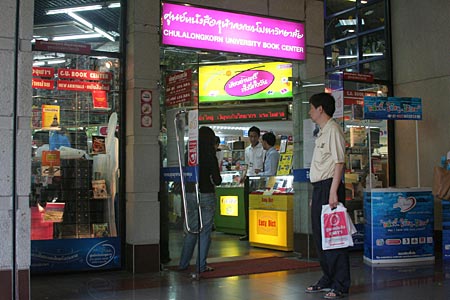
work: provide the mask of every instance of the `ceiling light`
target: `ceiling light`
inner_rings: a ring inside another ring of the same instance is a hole
[[[45,13],[48,15],[55,14],[59,14],[72,12],[89,11],[102,9],[102,6],[100,5],[90,5],[88,6],[72,7],[57,9],[49,10]]]
[[[61,36],[57,36],[52,38],[53,41],[73,40],[80,39],[84,39],[97,38],[103,36],[99,33],[93,33],[89,34],[71,35]]]
[[[66,61],[62,59],[57,59],[55,60],[48,60],[47,63],[48,65],[59,64],[63,63]]]
[[[100,34],[110,40],[114,42],[115,41],[114,37],[113,37],[104,31],[97,27],[94,27],[94,31],[98,32]]]
[[[116,2],[118,3],[112,3],[108,5],[108,8],[120,8],[121,6],[120,2]]]
[[[45,61],[36,61],[38,62],[33,62],[33,66],[41,66],[45,65]]]
[[[340,19],[339,22],[340,25],[343,26],[353,26],[357,25],[357,20],[355,19]]]
[[[67,14],[74,19],[83,24],[89,28],[92,29],[94,28],[93,24],[89,22],[85,19],[79,16],[73,12],[68,12]]]

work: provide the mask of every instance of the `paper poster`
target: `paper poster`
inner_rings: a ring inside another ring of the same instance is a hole
[[[53,177],[56,176],[61,176],[60,159],[60,152],[56,150],[52,150],[54,151],[42,151],[41,170],[42,177],[43,176]]]
[[[60,106],[56,105],[42,105],[42,129],[55,129],[60,127]]]
[[[96,91],[92,91],[92,95],[93,107],[96,108],[108,108],[107,93],[106,91],[102,90],[94,90]]]

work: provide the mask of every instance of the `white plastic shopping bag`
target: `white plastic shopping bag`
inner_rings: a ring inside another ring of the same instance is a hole
[[[341,202],[339,203],[336,209],[332,210],[328,204],[322,206],[321,222],[322,226],[322,246],[323,250],[337,249],[342,248],[350,247],[354,245],[352,235],[356,230],[348,214],[346,209]]]

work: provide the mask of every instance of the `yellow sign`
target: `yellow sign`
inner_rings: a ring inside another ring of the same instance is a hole
[[[277,212],[273,211],[267,211],[259,210],[261,211],[257,211],[257,219],[256,230],[257,234],[269,235],[274,236],[278,236],[278,227],[279,225],[278,220],[278,216]]]
[[[221,196],[220,199],[220,214],[224,216],[238,216],[238,196]]]
[[[292,64],[288,62],[263,62],[265,63],[245,64],[234,64],[203,66],[199,68],[199,102],[205,102],[232,101],[237,100],[241,101],[246,100],[281,98],[288,98],[292,97],[292,82],[288,79],[292,77]]]
[[[289,175],[290,174],[293,158],[293,154],[291,153],[285,153],[280,155],[279,164],[278,162],[277,176]]]
[[[60,127],[60,106],[56,105],[42,105],[42,128],[51,129],[56,129]]]
[[[249,209],[249,240],[251,245],[261,247],[275,249],[285,251],[291,251],[293,248],[293,217],[292,210],[288,211],[259,210]]]

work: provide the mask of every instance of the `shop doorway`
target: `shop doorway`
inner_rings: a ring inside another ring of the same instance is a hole
[[[286,97],[271,97],[270,92],[265,96],[257,95],[250,98],[241,97],[221,98],[219,90],[205,91],[205,86],[214,82],[219,86],[224,87],[225,83],[219,74],[229,78],[245,71],[259,69],[264,71],[265,66],[275,65],[287,67],[292,63],[263,58],[221,53],[211,53],[165,48],[162,52],[161,70],[163,86],[162,99],[163,126],[161,132],[161,144],[162,148],[161,163],[163,170],[177,171],[179,164],[177,148],[189,150],[188,134],[189,121],[184,121],[185,127],[182,131],[177,145],[175,122],[177,115],[195,110],[198,112],[198,127],[209,126],[220,139],[220,165],[223,181],[216,191],[218,197],[217,202],[214,229],[211,236],[212,240],[208,255],[208,263],[233,260],[250,259],[271,256],[286,256],[295,255],[292,248],[275,247],[257,243],[241,238],[247,234],[245,209],[249,208],[242,203],[248,196],[249,190],[243,179],[245,167],[245,149],[249,144],[248,129],[256,125],[261,131],[261,135],[267,132],[272,132],[277,136],[275,148],[285,151],[288,143],[292,147],[293,128],[292,113],[292,68],[290,75],[280,79],[286,87]],[[167,266],[176,269],[179,263],[185,228],[185,219],[182,195],[178,182],[169,176],[163,176],[161,194],[161,262]],[[205,93],[218,101],[202,101]],[[197,254],[196,250],[190,264],[195,265]],[[217,77],[204,77],[204,71]]]

